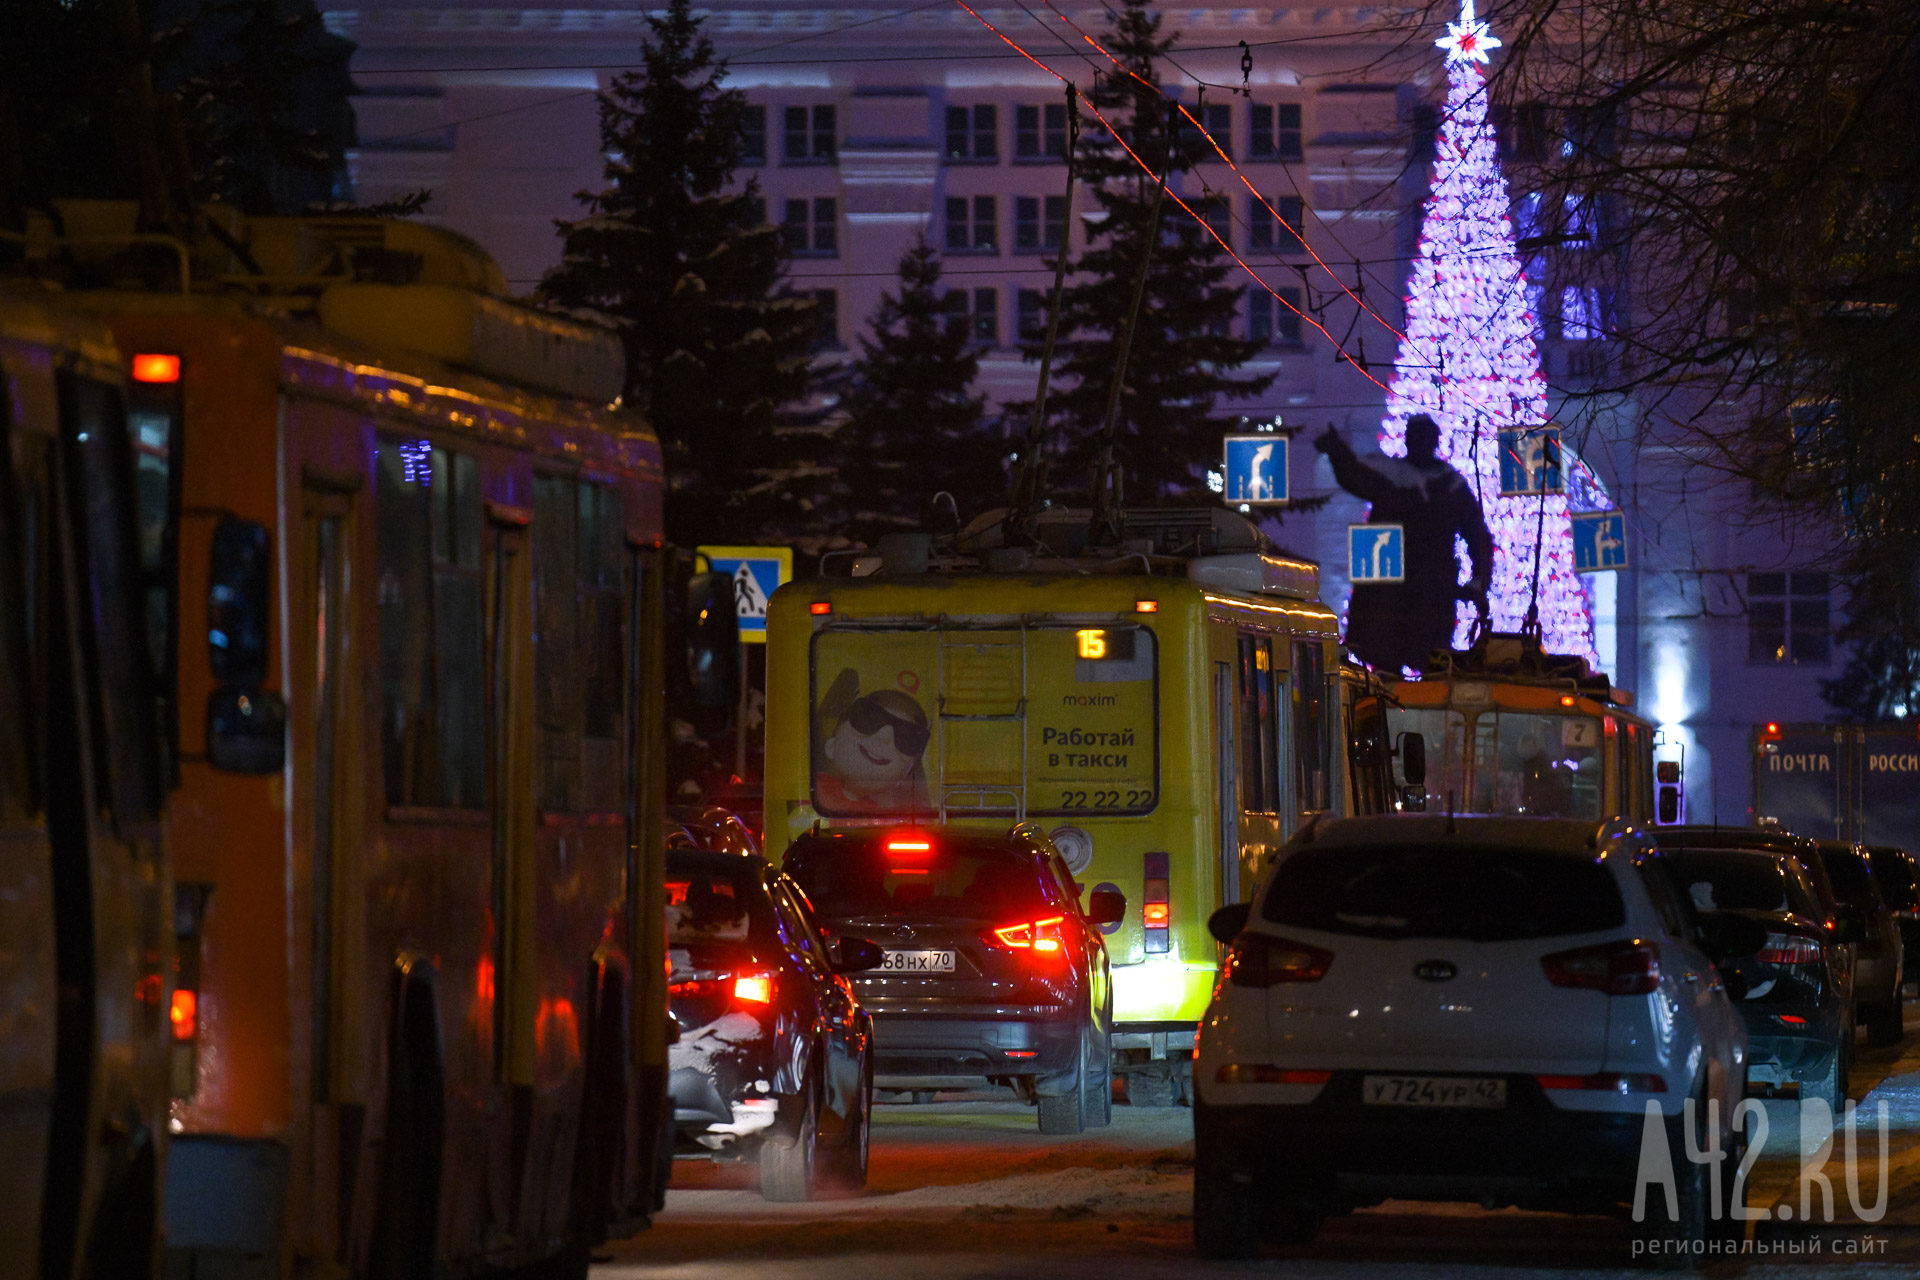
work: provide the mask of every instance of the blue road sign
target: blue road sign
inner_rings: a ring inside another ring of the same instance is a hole
[[[765,643],[768,600],[777,589],[792,578],[792,550],[784,547],[723,546],[700,546],[697,551],[708,558],[713,571],[727,574],[733,580],[740,638],[745,643]]]
[[[1497,432],[1501,475],[1501,496],[1552,494],[1564,492],[1561,441],[1559,427],[1524,428]]]
[[[1576,514],[1571,517],[1576,572],[1583,573],[1600,572],[1629,568],[1629,558],[1626,544],[1623,512],[1611,511]]]
[[[1354,583],[1398,583],[1404,581],[1404,527],[1396,524],[1356,524],[1349,526],[1350,581]]]
[[[1288,436],[1271,433],[1226,436],[1224,446],[1224,500],[1233,505],[1282,505],[1289,501]]]

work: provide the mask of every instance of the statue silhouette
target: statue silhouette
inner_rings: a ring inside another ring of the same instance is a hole
[[[1439,429],[1430,416],[1420,413],[1407,419],[1407,457],[1359,456],[1330,426],[1313,444],[1328,457],[1341,487],[1372,504],[1370,522],[1401,525],[1404,530],[1403,583],[1355,583],[1349,607],[1346,647],[1363,661],[1388,673],[1422,665],[1433,650],[1450,647],[1456,618],[1455,600],[1468,598],[1478,606],[1484,623],[1487,611],[1486,594],[1492,568],[1492,541],[1480,507],[1464,475],[1438,456]],[[1471,566],[1470,583],[1459,586],[1455,536],[1465,540]]]

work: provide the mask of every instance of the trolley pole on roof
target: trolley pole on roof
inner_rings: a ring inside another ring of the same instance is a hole
[[[1046,410],[1051,368],[1056,345],[1070,243],[1076,174],[1076,148],[1079,129],[1076,88],[1070,81],[1065,88],[1067,118],[1065,208],[1039,368],[1035,401],[1022,450],[1013,468],[1009,508],[1003,523],[1006,542],[1034,542],[1037,515],[1047,495],[1047,465],[1044,453],[1046,430]]]
[[[1088,532],[1088,546],[1120,541],[1124,520],[1124,474],[1113,456],[1120,406],[1130,352],[1161,221],[1161,215],[1177,147],[1178,103],[1169,103],[1165,156],[1146,226],[1128,308],[1117,342],[1118,352],[1108,394],[1104,423],[1090,475],[1091,509]]]

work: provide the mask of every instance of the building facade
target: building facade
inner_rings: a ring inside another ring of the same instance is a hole
[[[1065,237],[1077,252],[1092,199],[1064,188],[1065,78],[1086,90],[1110,65],[1076,32],[1103,33],[1106,13],[1096,4],[823,6],[783,0],[719,0],[703,7],[707,28],[752,106],[747,179],[791,239],[793,284],[822,302],[824,360],[855,345],[905,250],[921,235],[943,250],[950,309],[980,347],[980,386],[995,404],[1031,398],[1036,370],[1016,350],[1052,280],[1045,259]],[[1294,491],[1305,497],[1334,489],[1310,439],[1331,425],[1362,450],[1374,447],[1419,220],[1444,73],[1428,41],[1382,27],[1378,9],[1253,5],[1164,8],[1165,30],[1180,36],[1162,82],[1201,118],[1232,160],[1203,162],[1174,186],[1246,263],[1241,331],[1264,345],[1249,371],[1276,375],[1259,400],[1222,408],[1290,432]],[[1736,824],[1750,820],[1755,724],[1826,718],[1817,682],[1835,668],[1833,594],[1821,544],[1751,518],[1750,496],[1680,445],[1662,445],[1633,400],[1588,395],[1607,326],[1585,292],[1534,279],[1543,366],[1573,439],[1627,516],[1633,568],[1591,577],[1600,658],[1661,725],[1667,756],[1685,759],[1688,818]],[[349,159],[358,201],[432,190],[427,217],[476,239],[499,259],[515,290],[531,291],[559,256],[555,221],[579,216],[577,194],[602,185],[595,93],[635,60],[646,26],[641,8],[503,8],[364,1],[328,12],[329,28],[353,40],[360,143]],[[1327,600],[1345,604],[1345,525],[1360,518],[1360,504],[1340,493],[1315,515],[1285,517],[1274,531],[1283,545],[1321,561]],[[1501,141],[1518,162],[1543,143],[1539,127],[1515,119]],[[1532,211],[1519,190],[1514,214],[1523,231]],[[968,515],[999,498],[980,495]]]

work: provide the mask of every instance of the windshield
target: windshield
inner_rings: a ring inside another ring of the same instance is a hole
[[[1131,627],[1041,628],[1006,630],[823,630],[813,637],[811,751],[813,808],[826,816],[896,815],[905,818],[949,812],[1040,815],[1146,813],[1157,804],[1157,644],[1151,628]]]
[[[1374,848],[1301,848],[1276,867],[1262,906],[1263,918],[1276,924],[1381,939],[1430,938],[1493,942],[1596,932],[1624,925],[1624,903],[1608,868],[1589,858],[1506,848],[1398,845]]]
[[[903,915],[989,920],[1028,918],[1045,912],[1048,904],[1042,888],[1042,870],[1032,854],[1018,847],[978,841],[950,842],[933,837],[902,842],[913,847],[888,848],[886,837],[839,836],[801,839],[789,852],[784,867],[823,916],[831,919]]]
[[[1815,918],[1820,914],[1806,885],[1795,875],[1789,875],[1782,860],[1769,854],[1722,851],[1683,850],[1666,854],[1678,880],[1686,889],[1696,909],[1709,911],[1718,909],[1788,911]]]
[[[1417,733],[1424,739],[1428,766],[1426,793],[1443,803],[1450,798],[1457,812],[1599,819],[1602,815],[1602,724],[1597,717],[1574,714],[1543,714],[1503,710],[1468,713],[1450,709],[1396,709],[1390,712],[1393,733]]]

